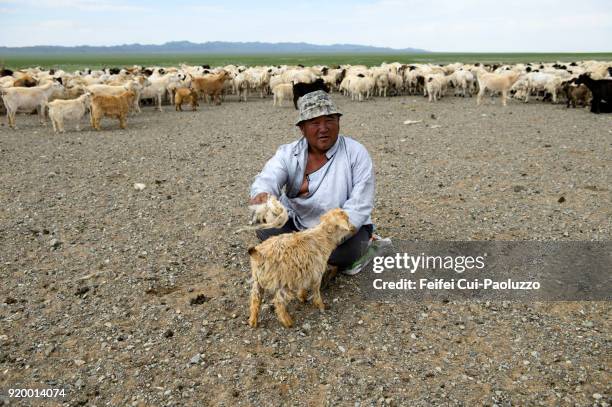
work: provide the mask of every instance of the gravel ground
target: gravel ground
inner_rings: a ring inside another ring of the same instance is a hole
[[[239,103],[232,98],[220,106],[201,105],[201,111],[177,113],[169,106],[162,115],[149,108],[128,120],[128,130],[119,131],[117,121],[104,120],[102,132],[85,131],[54,135],[50,126],[40,127],[35,116],[19,115],[17,132],[0,126],[0,404],[40,405],[40,399],[8,400],[7,388],[62,388],[67,397],[47,401],[44,405],[127,406],[280,405],[490,405],[552,405],[605,406],[611,404],[610,302],[517,303],[513,302],[386,303],[363,300],[357,278],[341,276],[322,295],[331,308],[322,315],[310,305],[291,304],[297,328],[283,330],[269,307],[264,305],[259,329],[248,328],[249,269],[246,249],[257,241],[252,235],[232,233],[248,221],[246,203],[250,181],[279,145],[298,138],[293,107],[273,108],[270,98]],[[557,105],[512,102],[504,109],[496,98],[477,109],[474,99],[448,98],[432,105],[420,97],[398,97],[357,103],[335,95],[342,112],[341,133],[352,135],[369,149],[376,167],[377,195],[373,218],[381,235],[410,240],[611,240],[611,201],[612,117]],[[145,190],[136,190],[133,183],[145,183]],[[423,120],[416,124],[402,124],[406,120]]]

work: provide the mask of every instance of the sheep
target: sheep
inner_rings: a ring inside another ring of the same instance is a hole
[[[232,80],[233,84],[233,92],[238,95],[239,101],[243,100],[246,102],[248,97],[248,93],[249,85],[248,80],[247,73],[243,71],[238,73]]]
[[[557,103],[557,94],[561,84],[562,79],[550,73],[538,72],[531,72],[525,75],[527,86],[527,92],[525,98],[525,103],[528,103],[530,94],[535,91],[536,95],[540,91],[549,92],[552,96],[553,103]]]
[[[65,132],[64,125],[64,120],[76,120],[76,131],[80,131],[79,121],[86,113],[89,107],[91,93],[85,93],[77,98],[70,100],[63,100],[59,99],[48,103],[49,108],[48,113],[52,123],[55,134],[59,132],[63,133]]]
[[[58,89],[62,89],[62,85],[56,82],[51,82],[46,85],[28,88],[18,87],[4,88],[0,91],[2,95],[3,102],[7,111],[7,119],[9,127],[16,129],[15,118],[18,109],[30,111],[37,109],[41,125],[45,123],[45,108],[48,102],[49,96]]]
[[[194,77],[192,80],[192,86],[199,94],[203,94],[208,101],[208,103],[212,103],[214,101],[217,105],[221,104],[220,94],[224,87],[226,81],[230,79],[230,72],[222,70],[216,74],[209,74],[202,77]]]
[[[182,111],[182,103],[191,103],[192,111],[196,111],[198,106],[199,106],[198,101],[198,95],[196,91],[192,89],[188,88],[177,88],[175,91],[174,97],[175,111]]]
[[[334,90],[338,90],[340,84],[344,78],[346,74],[346,69],[331,69],[326,71],[321,78],[330,89],[330,92]]]
[[[281,73],[281,76],[285,84],[286,83],[310,83],[314,82],[317,78],[315,74],[309,70],[301,69],[290,69],[292,70],[287,70]]]
[[[269,84],[270,89],[274,89],[277,85],[285,83],[282,78],[281,75],[273,75],[270,77]]]
[[[394,91],[396,95],[400,95],[402,92],[404,86],[403,77],[401,73],[397,72],[398,73],[390,72],[389,71],[388,78],[389,84],[389,88]]]
[[[135,94],[133,91],[126,91],[118,96],[112,96],[96,95],[92,97],[91,102],[90,116],[91,120],[91,124],[94,129],[100,130],[100,121],[102,117],[114,117],[119,119],[121,129],[126,129],[126,118],[130,108],[134,104]]]
[[[260,98],[264,98],[267,89],[269,84],[270,78],[270,73],[267,69],[257,68],[250,68],[245,71],[245,73],[247,76],[247,81],[249,88],[256,91],[258,90],[260,94]]]
[[[472,93],[475,81],[474,75],[469,70],[465,70],[461,68],[456,70],[449,76],[449,80],[450,80],[454,83],[456,88],[455,95],[457,94],[457,91],[459,91],[462,97],[466,97],[466,95],[472,96]]]
[[[373,77],[362,74],[359,74],[355,76],[348,76],[344,79],[348,79],[348,91],[351,96],[351,101],[356,99],[361,103],[364,99],[364,95],[367,100],[369,98],[373,90],[375,85],[375,81]]]
[[[376,76],[375,77],[375,87],[377,88],[378,92],[378,96],[381,97],[381,96],[386,98],[387,94],[387,91],[389,87],[389,78],[388,76],[385,72],[384,74],[380,74]]]
[[[426,88],[429,102],[435,101],[442,97],[442,83],[444,79],[439,75],[430,75],[426,80]]]
[[[512,86],[521,76],[520,72],[510,71],[506,73],[497,74],[493,73],[487,73],[482,70],[478,72],[477,78],[479,87],[479,91],[477,97],[477,105],[480,106],[482,97],[487,89],[491,91],[497,91],[502,93],[502,105],[507,106],[507,95],[509,90]]]
[[[273,95],[273,106],[278,106],[282,107],[283,100],[290,99],[294,98],[293,87],[295,85],[287,84],[279,84],[274,87],[272,91]]]

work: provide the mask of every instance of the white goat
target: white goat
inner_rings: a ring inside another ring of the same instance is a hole
[[[512,86],[521,76],[520,72],[511,71],[507,71],[501,74],[489,73],[483,70],[480,70],[477,76],[479,87],[479,91],[477,97],[477,105],[481,105],[481,100],[486,90],[501,92],[502,94],[502,105],[507,106],[507,98],[508,92]]]
[[[8,125],[15,130],[15,117],[18,110],[32,111],[33,109],[37,109],[41,125],[45,123],[45,108],[48,102],[49,96],[58,89],[62,89],[62,85],[56,82],[52,82],[45,85],[27,88],[17,87],[5,88],[1,90],[3,102],[7,111],[7,117]]]
[[[279,84],[274,87],[272,91],[273,95],[273,106],[277,106],[277,105],[282,107],[283,100],[293,100],[293,84]]]
[[[52,123],[55,134],[59,132],[63,133],[65,132],[64,125],[64,120],[76,121],[76,130],[80,131],[80,119],[85,115],[89,108],[91,93],[86,93],[75,99],[69,100],[56,100],[48,103],[49,111],[49,117]]]

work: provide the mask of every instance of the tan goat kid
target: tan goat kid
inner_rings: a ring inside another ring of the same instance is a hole
[[[342,241],[345,237],[355,232],[355,228],[349,221],[349,216],[340,208],[329,211],[321,216],[321,223],[315,227],[300,232],[277,235],[270,238],[256,246],[249,249],[253,283],[250,301],[250,316],[249,323],[251,327],[257,327],[262,296],[265,290],[275,293],[273,301],[277,316],[283,326],[289,328],[294,324],[285,307],[291,299],[296,298],[305,303],[309,289],[313,292],[313,304],[323,312],[325,308],[320,292],[321,281],[326,270],[328,259],[332,252]]]
[[[199,106],[198,101],[198,95],[196,91],[192,89],[188,88],[177,88],[174,95],[175,111],[182,111],[182,103],[188,103],[191,105],[192,111],[196,111],[198,106]]]

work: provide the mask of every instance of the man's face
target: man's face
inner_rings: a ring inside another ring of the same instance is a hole
[[[331,148],[336,143],[339,132],[339,115],[334,114],[334,115],[321,116],[304,122],[300,124],[300,128],[311,149],[317,152],[324,152]]]

